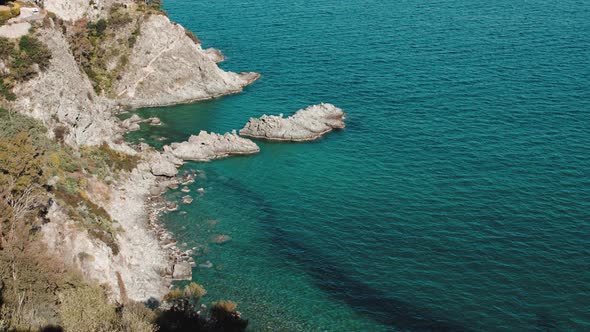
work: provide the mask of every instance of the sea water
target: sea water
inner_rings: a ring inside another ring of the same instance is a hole
[[[403,1],[351,0],[167,0],[164,6],[170,17],[198,35],[205,47],[218,47],[228,58],[221,66],[226,70],[261,72],[262,78],[240,94],[188,105],[138,110],[140,116],[159,116],[165,125],[157,127],[144,126],[128,139],[142,137],[155,146],[183,140],[202,130],[222,133],[243,127],[250,117],[292,112],[311,104],[330,101],[347,112],[347,128],[312,143],[274,143],[257,140],[261,153],[205,163],[187,163],[181,171],[198,171],[197,181],[189,186],[195,201],[164,217],[170,230],[189,247],[198,246],[197,265],[210,261],[214,267],[194,267],[194,279],[209,291],[202,301],[234,300],[254,331],[590,331],[590,1],[507,0],[481,1],[469,0]],[[232,237],[226,244],[215,244],[212,239],[220,233]],[[171,191],[166,198],[177,201],[185,193]]]

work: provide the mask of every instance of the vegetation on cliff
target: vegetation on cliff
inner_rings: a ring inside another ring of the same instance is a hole
[[[122,173],[135,167],[138,158],[125,155],[112,150],[105,145],[97,147],[85,147],[77,150],[47,138],[46,128],[39,122],[28,117],[0,109],[0,330],[28,331],[51,325],[67,331],[119,331],[124,332],[149,331],[242,331],[248,323],[241,319],[233,306],[213,306],[210,315],[200,313],[199,299],[207,293],[200,285],[192,283],[179,290],[173,290],[165,299],[169,304],[167,310],[152,311],[141,305],[122,298],[122,303],[112,303],[107,299],[108,290],[86,279],[74,268],[50,254],[41,238],[40,228],[47,222],[46,215],[50,205],[56,202],[67,210],[70,218],[96,238],[110,246],[116,256],[117,250],[114,222],[105,210],[89,199],[88,191],[92,191],[93,181],[112,181]]]
[[[119,78],[127,63],[131,50],[140,31],[140,20],[142,13],[136,13],[127,9],[121,5],[112,5],[107,19],[99,19],[95,23],[83,18],[71,25],[63,25],[63,21],[58,23],[64,27],[75,59],[90,79],[96,92],[112,96],[114,83]]]
[[[9,101],[16,99],[16,97],[12,91],[12,87],[16,84],[29,80],[36,75],[38,71],[43,71],[48,67],[52,56],[51,53],[45,44],[32,35],[26,35],[16,41],[6,38],[0,37],[0,60],[3,64],[4,69],[0,71],[0,96]]]
[[[134,45],[140,33],[141,24],[145,17],[154,14],[165,14],[160,10],[161,0],[155,0],[147,1],[137,0],[133,10],[122,4],[115,4],[110,8],[107,19],[102,18],[96,21],[90,21],[86,19],[79,20],[70,25],[65,25],[63,21],[55,20],[66,32],[75,59],[90,79],[97,94],[104,94],[110,97],[114,97],[113,90],[116,82],[120,77],[127,64]]]

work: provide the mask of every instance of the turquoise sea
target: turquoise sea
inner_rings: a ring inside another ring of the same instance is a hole
[[[229,58],[220,66],[231,71],[258,71],[264,76],[241,94],[195,104],[139,110],[142,116],[160,116],[165,126],[144,128],[128,138],[136,141],[140,135],[156,146],[183,139],[202,130],[224,132],[241,128],[250,118],[265,114],[291,113],[312,103],[331,102],[347,111],[347,128],[312,143],[272,143],[260,141],[261,154],[186,165],[182,171],[199,170],[200,177],[191,186],[194,203],[164,217],[169,227],[186,246],[200,246],[197,263],[213,262],[214,268],[194,267],[194,279],[209,289],[204,303],[224,299],[236,300],[243,315],[251,320],[249,331],[590,331],[590,2],[577,0],[438,0],[434,1],[334,0],[167,0],[164,5],[171,18],[196,33],[206,46],[219,48]],[[221,246],[210,241],[216,234],[229,234],[233,240]],[[170,192],[168,199],[178,199],[183,193]]]

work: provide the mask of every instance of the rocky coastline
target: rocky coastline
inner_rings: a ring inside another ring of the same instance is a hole
[[[88,203],[104,209],[113,223],[113,239],[98,239],[79,227],[58,202],[53,202],[47,214],[48,222],[42,226],[43,237],[50,251],[76,267],[88,278],[110,286],[112,301],[161,299],[170,289],[172,280],[190,280],[192,267],[197,264],[192,257],[195,248],[186,248],[178,243],[160,220],[161,214],[177,209],[180,203],[189,204],[193,200],[185,189],[184,202],[166,202],[161,196],[167,189],[190,183],[194,174],[179,176],[179,168],[187,161],[208,161],[225,157],[258,153],[260,149],[252,140],[239,136],[236,131],[222,134],[202,132],[189,137],[187,141],[172,143],[158,152],[144,143],[132,146],[123,140],[126,132],[139,130],[142,123],[162,125],[159,118],[140,119],[136,114],[122,121],[115,116],[123,110],[186,103],[237,93],[261,77],[259,73],[249,72],[236,73],[223,70],[216,64],[224,60],[223,53],[213,48],[204,49],[196,37],[158,10],[147,10],[134,0],[103,0],[94,6],[83,0],[40,0],[27,2],[37,12],[28,34],[42,43],[50,55],[46,67],[33,66],[31,76],[11,87],[14,100],[0,100],[1,107],[39,120],[47,128],[47,136],[79,153],[85,147],[106,147],[110,150],[137,158],[138,164],[134,169],[122,171],[117,179],[102,180],[94,174],[80,174],[80,179],[89,182],[88,188],[79,189]],[[344,127],[344,113],[333,105],[321,104],[300,111],[288,118],[269,116],[251,120],[239,133],[244,136],[269,139],[299,141],[316,139],[327,132]],[[110,58],[92,59],[104,61],[104,69],[117,75],[96,77],[83,55],[113,53]],[[87,31],[101,20],[106,27],[100,40],[97,31]],[[10,73],[8,59],[0,59],[0,68],[5,75]],[[110,27],[114,14],[119,15],[119,26]],[[214,239],[218,243],[229,241],[229,236]],[[116,48],[119,52],[102,52]]]

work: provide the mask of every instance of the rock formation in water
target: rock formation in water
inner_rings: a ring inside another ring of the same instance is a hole
[[[226,157],[230,155],[245,154],[253,154],[260,151],[259,147],[252,141],[238,136],[235,131],[221,135],[216,133],[209,133],[202,131],[197,135],[192,135],[187,141],[180,143],[173,143],[169,146],[164,146],[164,153],[170,154],[177,158],[184,160],[205,161]]]
[[[251,118],[244,128],[239,131],[240,135],[273,140],[302,141],[308,141],[317,139],[334,129],[340,129],[345,127],[345,113],[339,108],[331,104],[323,104],[310,106],[305,109],[300,110],[290,117],[284,118],[282,114],[278,116],[268,115],[264,115],[259,118]]]

